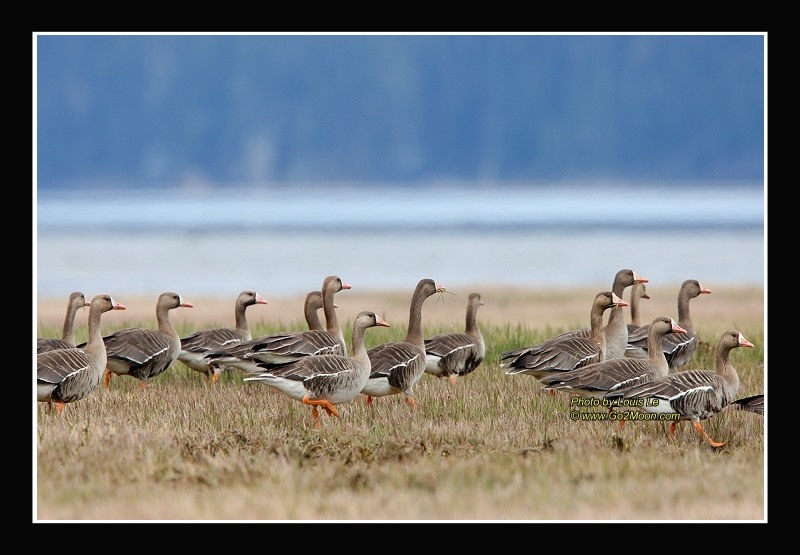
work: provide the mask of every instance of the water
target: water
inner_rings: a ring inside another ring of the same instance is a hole
[[[673,286],[691,277],[709,285],[765,285],[765,247],[764,191],[760,187],[733,185],[727,187],[694,185],[637,187],[605,184],[601,186],[515,187],[436,187],[417,189],[306,188],[294,190],[170,191],[121,192],[111,191],[39,195],[37,200],[36,273],[38,295],[61,297],[73,290],[116,292],[121,295],[154,295],[169,289],[187,296],[229,296],[249,287],[273,296],[300,295],[318,287],[323,277],[335,273],[361,290],[406,289],[423,277],[431,277],[453,289],[474,285],[540,287],[605,286],[620,268],[628,267],[649,278],[654,285]]]

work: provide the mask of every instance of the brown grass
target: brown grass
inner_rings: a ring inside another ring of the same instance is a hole
[[[202,377],[178,364],[141,391],[135,379],[117,378],[82,401],[67,406],[62,416],[46,413],[43,405],[35,407],[36,474],[35,520],[220,520],[224,521],[377,520],[575,521],[592,520],[765,520],[765,418],[751,413],[723,413],[704,424],[711,437],[728,442],[722,450],[711,450],[688,423],[680,423],[674,442],[667,438],[665,423],[629,421],[621,431],[615,422],[571,422],[568,395],[549,396],[530,376],[506,376],[495,361],[502,350],[535,342],[567,327],[585,326],[593,292],[512,292],[477,289],[486,302],[477,315],[489,347],[486,360],[474,373],[453,384],[425,375],[415,387],[418,410],[413,412],[399,397],[378,398],[370,410],[361,398],[340,407],[340,420],[322,415],[322,428],[313,429],[309,408],[262,384],[245,382],[233,371],[211,388]],[[765,392],[763,292],[717,290],[692,302],[692,310],[702,342],[695,359],[700,367],[713,367],[713,349],[721,331],[738,327],[757,348],[735,350],[732,357],[742,382],[740,396]],[[349,291],[336,295],[343,327],[357,311],[370,308],[382,313],[394,328],[367,331],[369,345],[402,335],[407,322],[409,292],[367,295]],[[424,307],[427,334],[463,328],[466,291],[442,304],[431,298]],[[300,326],[302,298],[283,303],[268,297],[270,305],[248,309],[256,334],[279,322],[289,327]],[[172,311],[201,319],[177,321],[182,331],[232,323],[232,300],[216,300],[217,313],[193,312],[211,300],[190,298],[197,308]],[[111,291],[130,311],[106,314],[104,323],[110,330],[135,321],[153,327],[153,300],[133,300]],[[58,334],[67,298],[38,305],[40,329]],[[662,311],[675,316],[675,292],[648,291],[653,298],[642,307],[646,319]]]

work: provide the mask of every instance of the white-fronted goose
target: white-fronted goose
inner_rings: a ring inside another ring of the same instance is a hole
[[[678,324],[687,331],[682,334],[673,334],[665,338],[663,344],[664,352],[669,365],[672,370],[678,370],[687,363],[696,350],[698,342],[695,328],[690,311],[690,301],[702,294],[711,294],[711,290],[702,286],[697,280],[690,279],[683,282],[678,293]],[[625,356],[633,358],[647,358],[648,343],[647,338],[647,324],[629,334],[628,343]]]
[[[426,355],[426,365],[425,372],[438,377],[449,377],[450,382],[455,384],[458,376],[463,376],[469,374],[479,366],[483,360],[486,350],[485,342],[477,323],[477,310],[484,304],[479,293],[471,293],[468,298],[466,309],[465,333],[446,333],[433,336],[424,340]]]
[[[243,290],[237,297],[234,308],[235,328],[216,328],[197,331],[181,339],[181,349],[178,356],[178,360],[193,370],[203,374],[213,382],[217,382],[224,367],[204,357],[208,352],[229,347],[235,344],[252,339],[252,335],[246,315],[247,308],[256,304],[269,304],[266,300],[254,290]]]
[[[37,354],[37,401],[47,402],[50,407],[55,403],[59,413],[63,412],[64,404],[74,402],[83,399],[98,387],[106,367],[107,354],[100,328],[101,314],[113,310],[126,310],[125,306],[117,302],[110,295],[102,294],[94,297],[91,302],[88,319],[88,340],[83,348],[72,347],[52,350]]]
[[[743,411],[752,412],[764,416],[764,393],[738,399],[732,402],[723,409],[727,411]]]
[[[322,292],[323,308],[326,320],[326,328],[322,330],[306,330],[271,334],[237,344],[221,350],[208,353],[206,358],[216,363],[237,368],[247,374],[257,374],[278,366],[291,363],[306,356],[329,354],[347,355],[346,347],[335,309],[334,297],[340,290],[350,289],[351,285],[343,281],[337,276],[327,276],[323,282]],[[307,301],[313,301],[313,296],[307,296]]]
[[[680,421],[691,421],[699,434],[714,448],[722,447],[727,442],[717,442],[710,438],[703,429],[701,421],[716,415],[733,401],[739,390],[739,379],[735,368],[730,361],[730,350],[739,347],[754,347],[737,329],[723,333],[718,344],[716,359],[716,371],[691,369],[673,373],[643,385],[630,387],[611,392],[605,397],[611,401],[629,399],[646,399],[640,410],[654,413],[680,415]],[[678,420],[671,422],[669,436],[673,437]]]
[[[411,299],[407,332],[403,340],[379,344],[367,350],[371,363],[371,373],[362,391],[367,397],[367,404],[371,405],[374,397],[380,397],[402,393],[412,409],[416,408],[413,391],[413,386],[425,372],[426,360],[422,321],[422,307],[425,300],[436,293],[443,293],[447,289],[431,279],[423,279],[418,282]]]
[[[247,373],[258,373],[264,370],[253,360],[245,360],[239,357],[247,352],[262,339],[269,337],[267,334],[258,338],[246,340],[226,347],[210,350],[204,354],[204,360],[207,364],[220,366],[224,368],[231,367],[239,369]],[[306,295],[304,303],[304,316],[309,330],[315,330],[324,331],[325,329],[319,317],[318,310],[324,306],[321,291],[311,291]],[[232,349],[231,352],[225,349]],[[334,304],[335,309],[338,306]]]
[[[179,294],[172,292],[164,292],[159,295],[156,305],[156,317],[159,329],[137,328],[127,328],[116,331],[104,337],[107,354],[107,367],[109,371],[106,375],[105,383],[108,388],[111,374],[131,376],[139,380],[141,387],[145,387],[148,380],[166,371],[177,359],[181,346],[180,337],[169,318],[169,310],[181,307],[193,308],[192,303],[185,301]]]
[[[37,353],[58,349],[71,348],[76,346],[74,335],[74,321],[77,313],[81,308],[90,306],[90,303],[87,302],[83,293],[77,291],[71,293],[69,297],[64,321],[62,328],[62,334],[60,338],[37,338]]]
[[[602,361],[570,371],[545,377],[540,380],[548,390],[563,390],[588,398],[602,399],[607,393],[631,386],[649,382],[667,375],[669,371],[668,365],[660,346],[666,335],[674,333],[682,333],[686,331],[670,317],[663,316],[655,318],[649,326],[648,343],[652,349],[648,359],[621,358]]]
[[[579,334],[562,334],[527,349],[517,349],[500,354],[501,368],[506,368],[506,375],[523,374],[531,375],[540,380],[548,376],[561,374],[607,359],[607,340],[603,326],[603,315],[606,310],[621,308],[629,304],[611,291],[598,292],[593,300],[590,312],[590,335],[585,337]]]
[[[608,320],[604,328],[606,351],[605,360],[624,357],[628,341],[628,329],[622,308],[616,306],[611,310]],[[624,290],[636,283],[648,283],[648,278],[639,275],[631,269],[621,269],[615,275],[611,290],[619,299],[624,299]],[[581,337],[588,338],[592,333],[591,327],[587,327],[564,332],[550,339],[570,337]],[[515,351],[510,351],[505,354],[505,359],[511,359],[515,355]],[[516,355],[520,354],[528,348],[516,349]]]
[[[370,374],[371,364],[365,346],[365,330],[370,327],[379,326],[389,327],[389,324],[370,311],[362,311],[355,317],[351,340],[352,356],[340,355],[313,355],[304,357],[291,364],[256,375],[246,377],[244,381],[258,381],[276,389],[292,398],[312,407],[312,415],[315,427],[320,428],[318,407],[322,407],[329,415],[339,417],[338,411],[334,406],[350,401],[360,393]]]
[[[629,335],[640,327],[642,326],[640,315],[640,299],[650,299],[649,295],[646,291],[646,286],[644,282],[635,282],[631,288],[630,299],[629,303],[630,307],[631,322],[627,324],[628,331]]]

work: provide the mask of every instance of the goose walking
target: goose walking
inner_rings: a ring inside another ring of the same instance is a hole
[[[113,310],[125,310],[126,306],[115,301],[110,295],[102,294],[94,297],[90,304],[88,320],[89,337],[85,346],[56,349],[37,354],[37,401],[48,403],[49,408],[55,402],[58,413],[62,412],[65,404],[82,400],[95,390],[99,384],[106,368],[106,349],[100,328],[101,314]]]
[[[181,339],[169,317],[169,311],[181,307],[192,308],[193,304],[183,299],[179,294],[172,292],[164,292],[159,295],[156,305],[156,317],[159,329],[139,328],[125,328],[114,332],[104,337],[107,353],[107,371],[104,384],[109,388],[111,373],[121,376],[126,375],[139,379],[142,389],[150,379],[164,372],[174,364],[181,350]]]
[[[669,368],[663,352],[660,348],[665,336],[669,334],[686,332],[672,318],[663,316],[655,318],[649,326],[648,343],[650,348],[648,360],[640,359],[624,358],[607,360],[581,367],[571,371],[551,375],[540,379],[547,389],[553,391],[562,390],[577,394],[583,397],[601,399],[609,393],[630,386],[649,382],[667,375]]]
[[[695,326],[690,311],[690,300],[704,294],[711,294],[711,290],[701,285],[697,280],[691,279],[684,281],[679,289],[677,305],[678,311],[678,324],[687,331],[682,334],[674,334],[665,339],[662,346],[670,368],[676,370],[684,366],[691,358],[697,348],[698,342]],[[632,358],[647,358],[648,345],[647,340],[647,324],[629,334],[625,356]]]
[[[292,363],[306,356],[329,354],[347,355],[346,346],[335,308],[334,295],[340,291],[350,289],[351,285],[341,280],[340,276],[329,276],[324,279],[321,292],[323,308],[326,320],[326,329],[312,329],[293,332],[282,332],[264,336],[234,345],[227,348],[207,353],[205,358],[218,364],[236,368],[247,374],[259,374],[269,369]],[[313,302],[315,296],[308,294],[306,302]],[[307,307],[305,311],[308,318],[311,308]]]
[[[615,359],[624,357],[628,343],[628,327],[622,310],[613,310],[610,314],[604,330],[606,345],[605,359]],[[630,269],[623,269],[616,272],[611,291],[620,298],[624,298],[624,290],[638,283],[649,283],[648,278],[642,276]],[[587,337],[592,333],[590,328],[582,328],[565,332],[556,337],[575,335],[582,337]]]
[[[650,413],[671,414],[679,416],[679,421],[691,421],[698,434],[714,448],[722,447],[727,443],[713,440],[703,429],[701,421],[713,417],[732,403],[738,392],[740,383],[737,371],[730,361],[730,354],[733,349],[739,347],[754,348],[753,344],[749,341],[738,330],[731,330],[723,333],[719,340],[716,355],[716,371],[701,369],[691,369],[673,373],[645,384],[620,389],[608,393],[605,398],[611,401],[629,399],[645,399],[644,404],[640,408]],[[678,419],[670,424],[669,437],[673,438]]]
[[[575,334],[564,334],[556,336],[535,346],[524,349],[517,349],[500,354],[501,368],[506,368],[506,375],[524,374],[531,375],[540,380],[548,376],[559,375],[607,359],[607,340],[603,326],[603,315],[606,310],[618,311],[629,304],[611,291],[598,292],[593,300],[590,312],[590,334],[586,336]]]
[[[477,310],[484,304],[479,293],[471,293],[467,299],[465,333],[446,333],[433,336],[424,340],[426,355],[426,365],[425,372],[438,377],[448,377],[452,384],[456,383],[457,377],[467,375],[476,369],[484,359],[486,348],[485,342],[477,322]]]
[[[431,279],[423,279],[418,282],[411,299],[407,332],[403,340],[379,344],[367,350],[371,364],[371,372],[362,393],[367,396],[367,404],[371,405],[374,397],[381,397],[402,393],[412,409],[416,408],[413,387],[425,372],[426,364],[426,356],[422,322],[422,309],[424,301],[434,294],[446,292],[446,288]]]
[[[348,402],[358,396],[370,375],[371,364],[365,346],[365,330],[370,327],[380,326],[389,327],[388,323],[370,311],[362,311],[355,317],[351,340],[352,356],[330,354],[306,356],[291,364],[255,375],[243,378],[247,381],[256,381],[274,388],[294,399],[311,406],[315,429],[320,427],[318,406],[322,408],[331,416],[340,417],[335,405]]]
[[[185,337],[180,340],[181,346],[178,356],[178,360],[193,370],[203,374],[214,383],[218,381],[224,366],[206,358],[206,354],[212,351],[225,348],[252,339],[252,335],[246,314],[247,308],[257,304],[269,304],[262,296],[253,290],[243,290],[237,297],[234,307],[235,328],[215,328],[197,331]]]
[[[60,338],[37,338],[37,353],[44,352],[50,350],[68,348],[72,348],[76,346],[74,335],[74,321],[78,311],[82,308],[90,306],[82,292],[77,291],[71,293],[68,299],[67,308],[62,327],[62,334]]]

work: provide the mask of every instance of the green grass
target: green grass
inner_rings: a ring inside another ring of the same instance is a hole
[[[309,408],[262,384],[243,381],[237,372],[225,372],[218,384],[210,387],[202,376],[178,363],[142,390],[134,378],[114,377],[109,391],[102,386],[85,400],[68,405],[61,416],[49,413],[42,402],[36,406],[36,515],[37,520],[680,520],[765,520],[765,480],[764,417],[744,412],[723,413],[703,423],[710,436],[727,444],[720,450],[711,449],[688,423],[680,423],[674,440],[667,439],[667,424],[652,422],[627,423],[623,429],[611,422],[575,423],[569,419],[569,395],[547,395],[534,377],[505,375],[496,362],[501,351],[534,344],[563,330],[504,325],[481,326],[487,345],[487,358],[477,370],[455,383],[425,375],[414,388],[418,409],[413,412],[400,396],[377,398],[370,409],[362,397],[339,407],[341,419],[321,415],[322,428],[314,429]],[[764,333],[762,327],[740,330],[756,347],[732,351],[732,361],[741,378],[740,397],[764,392]],[[717,339],[700,331],[700,346],[690,366],[713,369]],[[406,330],[402,326],[367,330],[367,346],[402,338]],[[258,325],[253,336],[282,331],[275,326]],[[39,329],[39,336],[59,336],[60,329]],[[426,336],[453,330],[440,327],[425,330]],[[348,342],[352,322],[341,322]],[[287,324],[287,329],[303,329],[301,321]],[[194,329],[178,329],[183,336]]]

